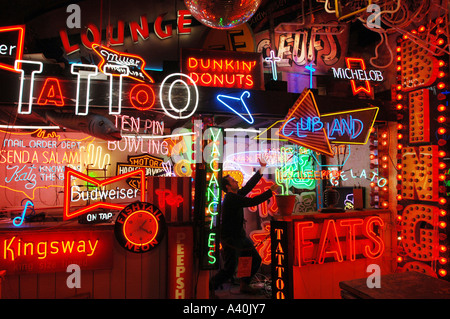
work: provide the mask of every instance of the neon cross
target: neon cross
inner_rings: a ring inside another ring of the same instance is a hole
[[[272,72],[272,76],[275,81],[277,80],[277,76],[276,63],[277,62],[281,61],[281,58],[276,56],[273,50],[270,51],[270,56],[265,58],[265,61],[271,64]]]
[[[310,71],[310,87],[311,89],[313,85],[312,82],[312,77],[313,73],[317,70],[315,68],[314,70],[312,63],[309,65],[305,66],[306,69]]]

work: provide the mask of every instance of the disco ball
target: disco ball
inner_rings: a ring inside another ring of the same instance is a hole
[[[206,26],[217,29],[227,29],[235,27],[246,22],[251,18],[258,8],[262,0],[184,0],[186,6],[190,11],[194,18]]]

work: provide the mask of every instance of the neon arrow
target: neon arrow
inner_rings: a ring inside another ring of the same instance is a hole
[[[250,97],[250,92],[246,91],[244,91],[239,98],[231,96],[225,95],[217,95],[217,99],[223,104],[226,106],[239,116],[249,124],[253,124],[254,120],[246,105],[246,104],[243,98],[244,98],[245,95],[247,99],[248,98]],[[232,107],[226,102],[224,100],[240,101],[245,110],[248,115],[249,118],[245,117],[234,108]]]

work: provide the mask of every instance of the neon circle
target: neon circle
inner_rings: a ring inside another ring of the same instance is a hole
[[[131,243],[138,246],[142,246],[146,245],[150,243],[155,239],[158,234],[159,228],[158,221],[154,215],[147,211],[143,210],[138,210],[129,215],[125,221],[124,222],[123,230],[123,234],[126,240]],[[133,231],[140,230],[142,229],[143,232],[147,232],[147,234],[149,230],[153,235],[154,236],[149,236],[146,241],[147,242],[141,243],[139,243],[134,241],[127,236],[127,234],[130,230],[130,221],[132,221],[132,216],[134,216],[139,213],[148,215],[148,219],[153,225],[149,228],[151,229],[143,228],[142,225],[137,229],[133,229]]]
[[[155,94],[153,89],[149,85],[143,84],[136,84],[131,90],[129,95],[129,99],[133,107],[141,111],[148,110],[154,106],[155,102]]]
[[[173,73],[165,78],[161,84],[160,89],[160,100],[161,106],[166,114],[171,117],[175,119],[185,119],[191,117],[195,112],[198,106],[199,99],[199,95],[197,86],[193,79],[187,75],[182,73]],[[185,106],[182,108],[178,108],[172,104],[172,91],[175,84],[182,83],[186,87],[187,91],[187,97]],[[164,102],[163,95],[163,91],[168,80],[173,77],[178,77],[187,78],[189,83],[181,79],[177,79],[171,83],[168,89],[168,97],[170,109],[174,112],[170,113],[168,109]],[[193,87],[195,90],[195,96],[193,97],[194,101],[191,100],[191,92],[190,87]],[[186,115],[181,115],[193,104],[192,110]]]

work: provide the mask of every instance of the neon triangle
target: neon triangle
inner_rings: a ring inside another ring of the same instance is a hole
[[[316,131],[298,130],[298,119],[316,118],[320,118],[320,114],[315,100],[313,94],[309,89],[305,89],[301,94],[290,110],[278,132],[278,135],[294,143],[315,151],[331,156],[334,156],[324,127]]]

